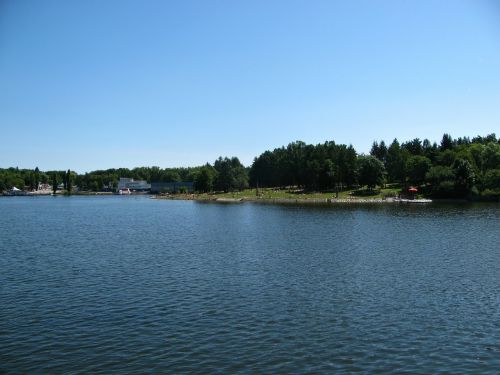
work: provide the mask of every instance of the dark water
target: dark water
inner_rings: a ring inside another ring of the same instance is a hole
[[[222,205],[177,201],[156,201],[142,197],[0,198],[0,373],[134,373],[141,372],[184,373],[326,373],[360,372],[365,373],[500,373],[500,205],[422,206],[366,206],[323,208],[247,204]]]

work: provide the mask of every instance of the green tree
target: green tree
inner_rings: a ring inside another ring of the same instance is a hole
[[[373,142],[370,154],[371,155],[375,157],[384,163],[384,167],[385,166],[387,161],[388,149],[384,141],[382,140],[379,145],[378,141]]]
[[[454,182],[455,176],[453,171],[451,167],[437,165],[431,167],[429,171],[426,174],[426,181],[431,184],[432,193],[435,195],[444,195],[451,194],[454,190]]]
[[[432,166],[426,175],[426,181],[433,185],[437,185],[443,181],[454,181],[455,176],[453,171],[451,167],[442,166],[436,165],[438,166]]]
[[[447,166],[452,166],[457,156],[455,152],[451,149],[447,149],[445,150],[439,154],[437,160],[440,165]]]
[[[455,185],[457,192],[464,194],[469,193],[475,181],[475,175],[473,171],[473,168],[470,162],[466,159],[456,159],[453,166],[453,170],[455,175]]]
[[[425,180],[427,173],[431,167],[431,161],[427,157],[421,156],[410,156],[407,162],[406,166],[407,176],[410,183],[418,185],[422,184]]]
[[[333,162],[332,160],[328,159],[326,159],[323,164],[323,169],[322,174],[324,177],[324,182],[322,185],[328,189],[333,187],[337,187],[338,176],[337,167]]]
[[[162,181],[165,182],[180,182],[181,180],[181,178],[179,172],[175,170],[165,170],[162,177]]]
[[[66,190],[68,194],[70,194],[72,193],[73,183],[72,178],[71,171],[68,169],[66,173]]]
[[[441,151],[450,150],[453,148],[454,143],[452,138],[449,134],[445,133],[442,138],[440,148]]]
[[[240,191],[248,188],[248,173],[244,166],[242,165],[237,157],[233,157],[231,160],[231,166],[233,177],[233,188]]]
[[[358,166],[357,153],[352,145],[347,146],[345,145],[338,145],[336,149],[336,158],[334,158],[337,167],[338,179],[341,185],[349,187],[353,186],[356,180],[357,176],[357,164]]]
[[[48,184],[49,182],[49,176],[45,173],[41,173],[40,176],[40,180],[42,184]]]
[[[194,189],[199,192],[209,192],[213,190],[214,186],[214,182],[217,176],[217,171],[208,163],[200,169],[196,176],[194,180]]]
[[[37,191],[40,183],[40,172],[38,167],[36,167],[34,171],[34,187]]]
[[[477,143],[471,143],[467,148],[473,160],[475,165],[480,171],[484,171],[483,160],[483,158],[485,147],[484,145]]]
[[[215,189],[227,192],[234,190],[242,190],[248,186],[248,176],[246,170],[237,157],[234,157],[230,159],[226,157],[224,158],[220,157],[214,162],[214,167],[217,172],[217,177],[215,183]]]
[[[278,186],[283,184],[280,178],[280,169],[278,163],[279,157],[279,153],[276,149],[274,152],[266,151],[259,156],[255,158],[251,167],[250,172],[250,181],[252,186],[269,187]]]
[[[487,189],[495,190],[496,191],[500,191],[500,169],[490,169],[485,173],[484,180],[484,184]]]
[[[29,185],[31,191],[36,189],[35,176],[34,172],[30,172],[28,176],[28,180],[27,181],[25,180],[27,182],[26,185]]]
[[[66,172],[62,172],[62,178],[63,186],[64,190],[67,190],[67,178],[68,176]]]
[[[500,144],[489,142],[484,148],[482,154],[483,166],[484,170],[500,168]]]
[[[219,157],[214,163],[214,167],[218,173],[217,178],[215,183],[215,187],[217,190],[221,190],[225,192],[229,192],[233,184],[232,179],[231,162],[229,158],[225,158]]]
[[[422,155],[423,151],[423,147],[421,142],[419,138],[416,138],[410,141],[409,141],[402,144],[401,148],[407,151],[412,155]]]
[[[385,170],[384,166],[382,162],[376,158],[372,156],[360,156],[358,159],[358,180],[361,185],[365,185],[371,190],[377,185],[382,185]]]
[[[428,139],[424,139],[422,143],[423,155],[424,156],[428,158],[434,163],[439,152],[438,146],[434,141],[433,145]]]
[[[57,184],[58,186],[57,179],[57,175],[58,174],[54,173],[52,175],[52,186],[53,194],[56,194],[57,190]]]
[[[394,182],[401,182],[404,180],[406,172],[405,169],[405,162],[401,148],[397,139],[394,139],[388,149],[387,158],[387,167],[388,177],[389,181]]]

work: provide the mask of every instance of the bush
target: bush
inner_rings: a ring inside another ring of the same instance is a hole
[[[450,198],[456,196],[455,185],[456,184],[452,181],[447,180],[445,181],[441,181],[438,186],[434,186],[432,190],[432,195],[436,197]]]
[[[378,195],[380,191],[380,190],[363,189],[353,190],[352,194],[356,196],[371,196]]]
[[[500,169],[493,169],[486,172],[484,178],[484,184],[486,188],[492,191],[494,191],[500,189]]]
[[[487,189],[483,191],[482,194],[483,197],[500,197],[500,189]]]
[[[387,192],[382,192],[381,195],[383,198],[393,198],[397,197],[398,194],[394,191],[385,191]]]

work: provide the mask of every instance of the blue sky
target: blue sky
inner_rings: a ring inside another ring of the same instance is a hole
[[[359,152],[368,152],[372,141],[383,139],[390,142],[395,136],[401,141],[419,137],[439,141],[445,131],[455,136],[500,133],[500,5],[492,1],[304,1],[208,1],[29,1],[0,1],[0,167],[17,166],[24,168],[71,169],[80,172],[114,167],[157,166],[163,167],[192,166],[214,161],[219,156],[238,156],[246,166],[262,152],[299,139],[312,144],[330,140],[353,145]]]

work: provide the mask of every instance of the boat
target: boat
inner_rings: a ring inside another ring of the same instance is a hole
[[[126,188],[122,188],[124,189],[119,189],[118,194],[121,195],[130,195],[131,193],[130,189]]]
[[[14,186],[13,188],[7,191],[4,195],[11,196],[26,196],[27,194],[25,191],[21,190]]]

